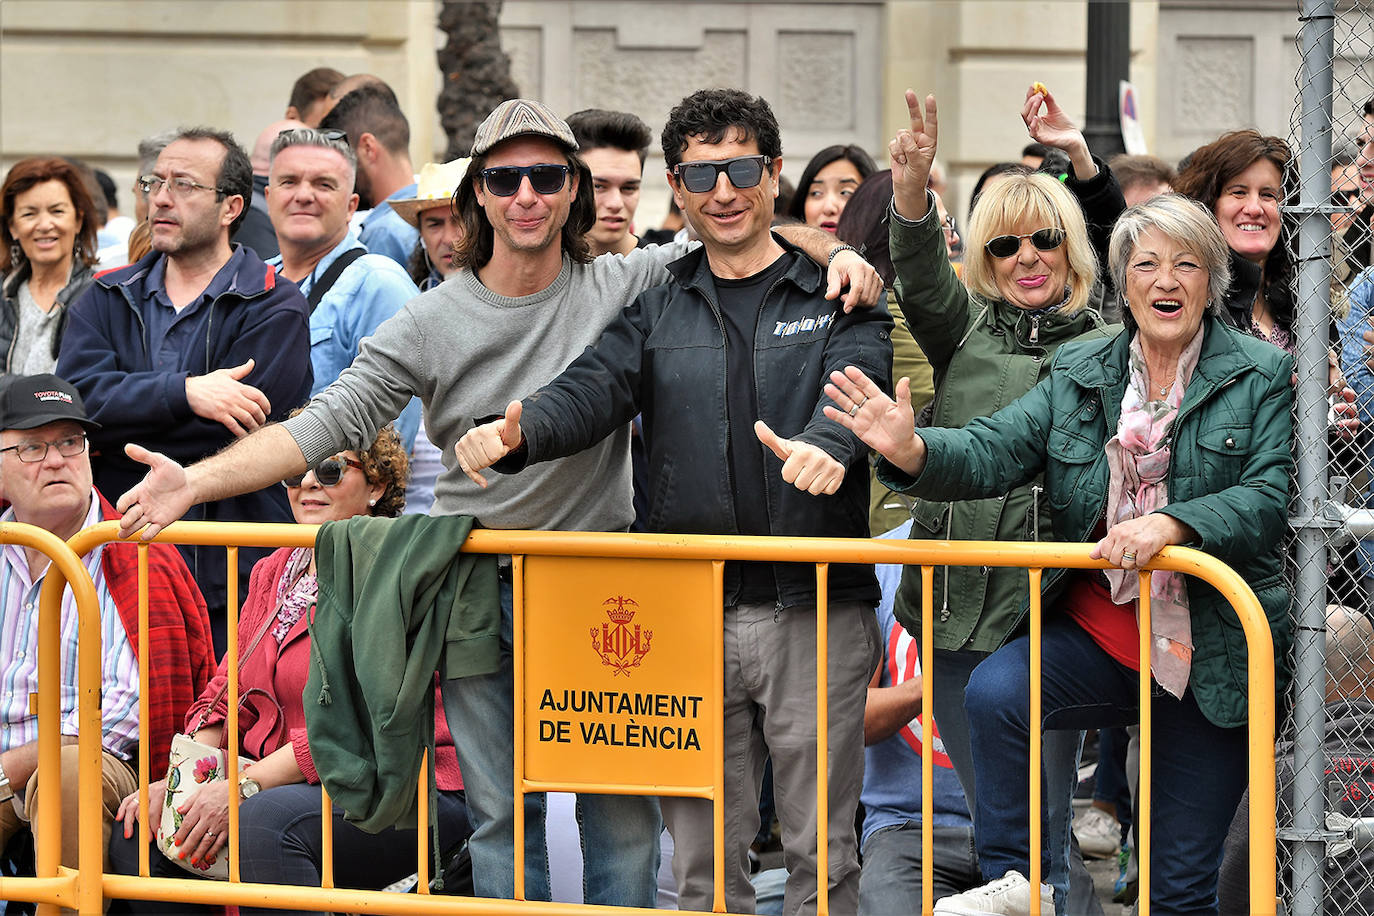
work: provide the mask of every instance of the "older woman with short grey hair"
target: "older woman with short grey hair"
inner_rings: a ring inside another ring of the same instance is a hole
[[[1166,193],[1151,199],[1149,208],[1135,207],[1125,212],[1118,220],[1110,243],[1108,257],[1114,287],[1118,290],[1127,290],[1130,256],[1145,233],[1156,230],[1169,237],[1186,249],[1195,253],[1208,275],[1207,310],[1212,316],[1225,320],[1225,299],[1231,283],[1230,251],[1203,206],[1182,194]],[[1132,311],[1128,308],[1123,311],[1123,324],[1132,332],[1138,327]]]
[[[878,478],[896,491],[943,499],[984,499],[1005,493],[1043,472],[1055,541],[1095,542],[1093,553],[1113,566],[1104,571],[1045,571],[1047,607],[1041,635],[1043,721],[1029,720],[1029,636],[1017,635],[975,668],[965,693],[977,785],[974,837],[986,886],[937,902],[935,913],[1025,913],[1030,899],[1028,825],[1027,773],[1030,730],[1125,725],[1139,717],[1139,571],[1166,545],[1188,545],[1208,552],[1235,568],[1256,592],[1272,630],[1278,692],[1287,688],[1290,596],[1281,575],[1291,459],[1292,357],[1232,327],[1216,313],[1227,288],[1226,243],[1210,212],[1172,193],[1128,209],[1114,226],[1109,262],[1127,311],[1127,327],[1113,338],[1064,343],[1046,379],[1006,408],[959,429],[915,428],[905,380],[890,399],[854,367],[832,375],[827,413],[884,456]],[[1152,706],[1154,738],[1150,901],[1155,913],[1217,913],[1216,887],[1223,841],[1246,783],[1246,641],[1234,609],[1210,586],[1177,573],[1155,572],[1151,578],[1151,655],[1144,662],[1156,686]]]

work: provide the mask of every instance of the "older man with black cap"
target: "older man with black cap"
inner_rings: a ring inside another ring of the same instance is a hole
[[[667,264],[688,252],[686,244],[651,246],[623,256],[590,257],[586,237],[596,214],[589,175],[569,126],[542,103],[520,98],[501,103],[478,129],[468,170],[454,198],[465,229],[457,252],[461,273],[411,301],[364,343],[357,360],[301,414],[279,425],[266,427],[216,456],[186,468],[132,445],[129,453],[152,467],[144,481],[121,497],[128,533],[146,524],[149,537],[196,504],[278,480],[370,439],[416,394],[423,400],[428,436],[445,451],[445,472],[438,477],[433,514],[471,514],[491,528],[606,531],[625,531],[633,518],[628,424],[585,452],[536,466],[479,488],[457,466],[452,446],[479,421],[502,414],[510,392],[538,387],[556,377],[641,291],[668,280]],[[503,621],[501,670],[491,675],[444,682],[444,705],[456,742],[474,832],[470,843],[477,894],[508,897],[513,893],[511,586],[507,575],[501,589]],[[584,879],[587,903],[654,907],[660,813],[653,798],[587,795],[579,798],[585,842]],[[788,236],[814,258],[830,262],[831,299],[848,283],[847,302],[875,302],[882,284],[867,263],[823,232],[799,226]],[[547,899],[548,879],[538,795],[527,799],[526,893],[529,899]]]
[[[102,814],[106,842],[119,799],[137,787],[137,775],[130,762],[139,741],[150,742],[151,759],[166,761],[172,735],[179,729],[185,709],[209,680],[215,665],[205,604],[179,552],[167,545],[151,545],[149,556],[149,616],[150,720],[141,731],[139,718],[137,550],[131,545],[107,545],[88,554],[83,561],[96,586],[102,633]],[[100,426],[89,419],[76,388],[55,375],[10,376],[0,388],[0,484],[12,505],[0,519],[36,525],[65,540],[87,526],[118,516],[93,486],[86,434]],[[27,826],[36,806],[38,717],[31,711],[30,696],[38,691],[38,599],[50,561],[41,551],[8,544],[0,548],[0,704],[0,848]],[[61,618],[61,710],[63,813],[61,863],[77,867],[77,607],[69,589],[64,596]]]

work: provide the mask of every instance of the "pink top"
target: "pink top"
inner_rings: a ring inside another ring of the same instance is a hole
[[[293,747],[295,758],[307,782],[316,785],[319,781],[306,737],[303,694],[310,671],[310,642],[306,615],[293,622],[281,641],[264,637],[240,670],[239,687],[241,700],[239,720],[242,753],[259,760],[287,743]],[[292,552],[292,548],[280,548],[254,565],[246,599],[238,623],[238,648],[244,654],[275,610],[278,584]],[[449,791],[463,788],[453,741],[444,715],[436,674],[436,780],[439,790]],[[186,729],[193,729],[204,711],[227,684],[227,662],[222,660],[212,680],[186,714]],[[227,707],[227,691],[204,723],[210,726],[224,724]]]

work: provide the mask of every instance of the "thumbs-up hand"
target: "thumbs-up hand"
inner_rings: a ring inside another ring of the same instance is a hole
[[[756,437],[783,462],[782,474],[783,480],[812,495],[830,495],[836,492],[845,478],[845,466],[818,447],[801,441],[779,437],[763,420],[757,420],[754,426]]]
[[[519,446],[524,439],[520,424],[522,405],[518,400],[509,403],[502,418],[473,428],[462,436],[455,447],[460,469],[472,480],[480,486],[487,487],[487,480],[479,471],[494,464]]]

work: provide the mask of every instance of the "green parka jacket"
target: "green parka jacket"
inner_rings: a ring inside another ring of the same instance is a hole
[[[1171,441],[1168,505],[1160,510],[1191,527],[1198,537],[1191,545],[1234,567],[1256,593],[1273,634],[1278,695],[1283,696],[1289,677],[1286,660],[1291,641],[1288,592],[1280,576],[1291,467],[1292,357],[1277,348],[1235,330],[1208,315],[1200,357],[1177,417]],[[1128,373],[1128,332],[1113,338],[1072,343],[1060,348],[1048,378],[1026,395],[990,417],[972,421],[963,429],[922,429],[930,454],[917,480],[884,462],[878,474],[891,487],[947,499],[983,499],[1044,475],[1046,500],[1053,514],[1053,540],[1087,542],[1106,512],[1109,472],[1104,446],[1117,429]],[[1236,727],[1246,723],[1247,646],[1236,612],[1213,588],[1190,575],[1187,584],[1194,647],[1190,686],[1204,715],[1219,727]],[[1063,578],[1064,570],[1047,571],[1046,584]]]
[[[1065,317],[1055,313],[1038,317],[1003,300],[989,301],[969,292],[951,267],[933,202],[924,220],[911,222],[890,211],[890,250],[896,274],[896,298],[911,331],[934,369],[935,393],[930,426],[959,427],[976,417],[988,416],[1032,389],[1048,372],[1057,347],[1080,337],[1106,337],[1120,326],[1106,324],[1092,307]],[[1019,619],[1019,608],[1028,601],[1028,577],[1023,570],[1006,568],[951,567],[938,569],[935,578],[935,645],[939,649],[993,651],[1005,641]],[[1033,502],[1034,479],[994,497],[953,503],[916,498],[912,510],[912,539],[1007,540],[1049,540],[1049,513]],[[921,632],[921,578],[919,568],[907,567],[895,601],[896,617],[917,640]],[[1099,175],[1087,183],[1069,183],[1089,212],[1095,195],[1120,201],[1120,190],[1103,165]],[[1107,202],[1113,220],[1122,209]]]

